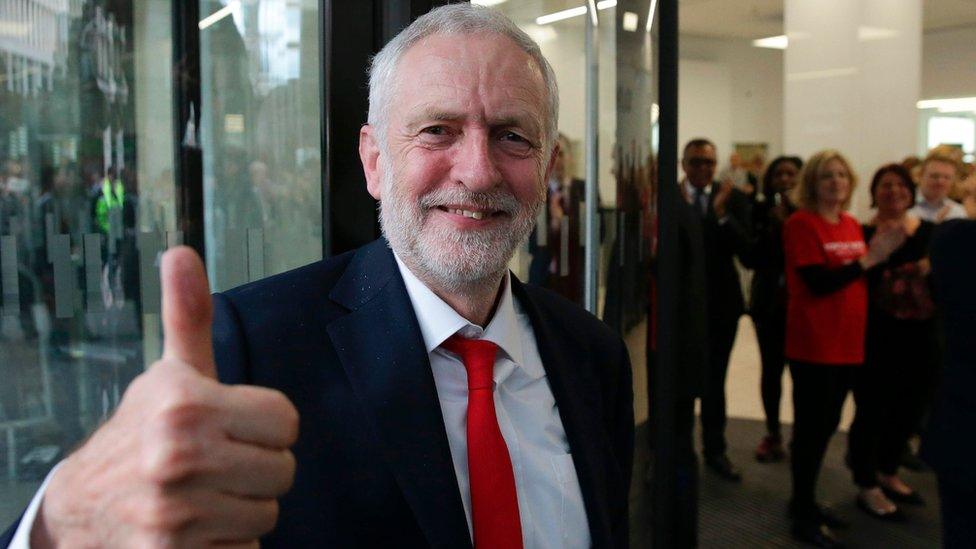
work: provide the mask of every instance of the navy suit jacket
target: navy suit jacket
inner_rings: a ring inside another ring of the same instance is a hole
[[[976,294],[973,283],[976,279],[976,256],[972,253],[976,244],[976,220],[951,220],[939,224],[933,236],[930,252],[934,285],[942,316],[946,345],[941,385],[922,443],[922,456],[940,477],[940,482],[951,483],[959,492],[976,490],[976,472],[973,467],[976,457],[976,430],[973,426],[973,419],[976,414],[976,400],[972,397],[976,389]]]
[[[280,389],[300,412],[300,437],[293,448],[297,461],[294,486],[281,500],[277,528],[262,540],[262,547],[470,547],[471,542],[431,369],[421,332],[397,264],[385,240],[379,240],[355,251],[215,295],[214,349],[220,379],[226,383],[245,383]],[[521,283],[512,276],[513,294],[532,321],[538,347],[573,455],[594,547],[628,547],[628,503],[634,432],[630,363],[624,343],[597,319],[552,292]]]
[[[726,221],[720,224],[714,210],[714,203],[720,183],[715,182],[710,193],[707,214],[702,221],[704,248],[708,319],[713,328],[720,328],[723,332],[734,328],[745,309],[739,274],[732,258],[737,256],[746,267],[751,267],[755,244],[752,234],[752,214],[750,201],[747,195],[737,189],[733,189],[726,204]]]

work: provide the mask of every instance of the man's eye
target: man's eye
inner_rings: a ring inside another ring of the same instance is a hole
[[[514,132],[504,132],[502,135],[502,140],[509,141],[517,143],[528,143],[528,140],[522,136]]]
[[[426,134],[439,136],[447,134],[447,129],[443,126],[432,126],[425,128],[421,131]]]

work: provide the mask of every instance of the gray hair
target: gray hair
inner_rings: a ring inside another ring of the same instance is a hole
[[[381,146],[385,148],[389,105],[396,92],[396,68],[403,54],[419,41],[435,34],[461,34],[492,33],[507,37],[532,58],[540,68],[546,89],[548,114],[544,138],[547,148],[552,146],[556,138],[558,123],[558,89],[554,72],[536,42],[504,15],[492,9],[467,3],[461,3],[441,6],[420,17],[398,34],[373,58],[369,72],[369,100],[368,123],[376,128]]]

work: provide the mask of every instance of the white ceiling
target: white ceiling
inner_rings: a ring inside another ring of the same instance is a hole
[[[701,36],[750,39],[783,34],[783,10],[784,0],[679,0],[679,23],[681,32]],[[976,26],[976,0],[923,0],[924,31],[930,31],[953,27]],[[520,25],[531,24],[537,16],[587,4],[586,0],[505,0],[496,6]],[[558,23],[559,26],[580,25],[583,18],[579,17]]]
[[[783,10],[784,0],[679,0],[679,24],[682,33],[714,37],[737,38],[756,38],[783,34]],[[971,26],[976,25],[976,0],[923,0],[923,27],[926,32],[952,27]]]

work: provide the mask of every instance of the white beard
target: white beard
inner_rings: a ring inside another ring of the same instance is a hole
[[[543,187],[540,179],[538,198],[527,204],[522,204],[509,192],[497,188],[485,193],[472,193],[460,186],[449,189],[432,191],[413,203],[403,193],[404,186],[396,184],[396,178],[391,170],[385,170],[382,183],[382,199],[380,203],[380,218],[382,230],[391,247],[406,264],[419,272],[413,273],[426,282],[435,284],[444,290],[455,291],[483,283],[495,283],[503,275],[514,252],[532,230],[536,216],[544,200]],[[480,208],[505,212],[505,222],[480,230],[462,231],[449,227],[429,223],[430,212],[443,204],[472,204]]]

